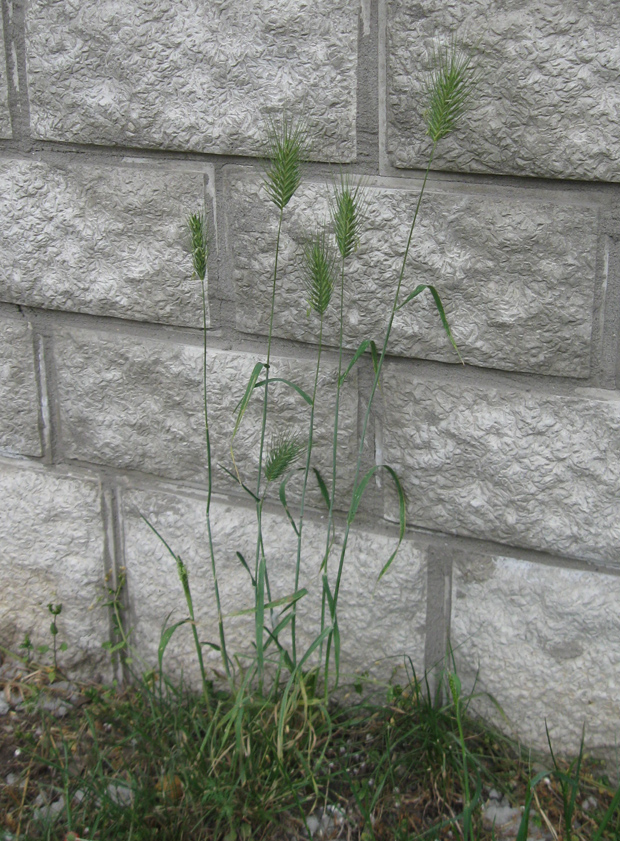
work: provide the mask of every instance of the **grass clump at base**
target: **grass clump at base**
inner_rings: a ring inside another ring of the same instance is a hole
[[[409,685],[387,687],[380,695],[343,707],[324,703],[315,672],[301,676],[290,694],[283,739],[279,736],[283,691],[273,691],[270,697],[209,689],[208,699],[153,676],[125,689],[65,682],[50,684],[43,669],[11,681],[20,690],[18,707],[0,720],[0,754],[4,763],[0,792],[0,823],[6,839],[102,839],[222,841],[253,839],[347,838],[353,841],[412,841],[423,838],[488,840],[505,838],[483,814],[493,788],[517,808],[527,801],[531,781],[541,762],[547,767],[535,790],[527,837],[544,838],[551,826],[559,839],[618,839],[617,795],[595,764],[581,756],[578,775],[575,762],[552,761],[522,753],[512,742],[468,716],[451,693],[443,706],[429,702],[427,689],[413,679]],[[46,703],[50,696],[72,695],[63,708]],[[566,825],[567,790],[571,807],[569,831]],[[601,833],[597,834],[610,805],[612,814]]]

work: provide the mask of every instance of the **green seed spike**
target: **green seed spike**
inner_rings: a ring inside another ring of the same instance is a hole
[[[473,91],[477,83],[477,77],[471,63],[472,57],[465,52],[453,41],[450,45],[435,51],[433,55],[433,69],[427,91],[429,99],[425,117],[427,132],[434,144],[455,130],[468,109]]]
[[[282,477],[292,466],[298,459],[305,447],[304,443],[297,434],[284,432],[272,438],[264,469],[265,478],[268,482],[272,482]]]
[[[301,181],[301,163],[305,153],[306,141],[306,131],[304,125],[284,119],[280,125],[272,124],[269,129],[268,144],[268,156],[270,160],[264,178],[264,183],[270,199],[278,209],[283,210],[287,205],[298,188]]]
[[[357,250],[360,236],[360,225],[363,214],[365,202],[364,188],[359,184],[353,186],[347,176],[343,175],[340,180],[340,184],[335,186],[330,203],[330,209],[336,243],[341,256],[344,260]]]
[[[334,270],[335,264],[326,239],[325,232],[320,232],[312,242],[307,243],[304,254],[304,280],[307,290],[309,307],[322,317],[330,303],[335,281]]]
[[[201,281],[205,280],[207,265],[208,248],[207,239],[207,228],[205,219],[202,214],[190,214],[188,221],[188,225],[190,232],[193,263],[194,270],[197,276]]]

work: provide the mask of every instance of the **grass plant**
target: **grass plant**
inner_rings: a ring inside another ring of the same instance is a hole
[[[363,187],[343,175],[332,192],[330,217],[305,246],[302,273],[309,314],[317,321],[316,358],[314,385],[310,394],[293,381],[271,375],[271,357],[281,238],[286,212],[302,181],[302,165],[307,140],[304,127],[287,120],[271,126],[269,137],[269,161],[264,174],[264,189],[277,214],[266,351],[264,360],[256,362],[236,412],[230,450],[233,470],[224,469],[253,500],[256,512],[256,544],[254,568],[251,578],[254,600],[254,657],[246,667],[243,685],[262,696],[265,691],[266,667],[271,681],[274,671],[287,693],[296,679],[320,658],[322,687],[325,703],[340,681],[340,640],[338,608],[349,535],[366,488],[376,471],[383,468],[394,481],[399,501],[399,535],[397,545],[382,569],[382,576],[392,564],[405,533],[405,492],[394,469],[384,464],[362,474],[363,452],[373,400],[378,387],[396,313],[426,291],[432,295],[446,334],[456,349],[439,294],[433,286],[420,285],[406,295],[402,292],[409,252],[437,144],[456,128],[466,111],[473,83],[470,59],[453,46],[438,54],[429,90],[426,128],[433,144],[410,226],[380,352],[373,336],[363,339],[343,374],[343,341],[345,269],[359,242],[366,203]],[[367,351],[372,356],[375,374],[361,429],[352,493],[341,541],[341,548],[334,579],[330,580],[329,556],[335,537],[336,486],[338,469],[338,427],[341,387],[352,368]],[[308,483],[313,470],[328,512],[324,556],[317,558],[316,569],[321,574],[322,604],[319,630],[303,652],[298,649],[298,604],[307,591],[300,580]],[[316,410],[328,397],[319,388],[325,314],[331,304],[339,273],[339,340],[331,475],[326,482],[312,462]],[[263,529],[263,508],[270,486],[279,481],[278,495],[297,538],[293,593],[272,595]],[[295,512],[287,500],[287,485],[302,447],[296,432],[283,430],[269,449],[266,444],[268,420],[272,408],[271,387],[275,381],[291,389],[306,405],[308,413],[304,463]],[[239,475],[234,454],[235,440],[251,401],[262,400],[255,490]],[[219,648],[227,676],[233,681],[219,596],[216,558],[211,535],[210,513],[213,479],[208,417],[206,323],[205,314],[203,370],[205,438],[208,474],[207,529],[219,627]],[[194,270],[202,285],[204,314],[206,310],[205,285],[208,257],[208,239],[204,217],[194,214],[189,221]],[[192,629],[204,689],[207,681],[198,638],[186,567],[165,541],[165,534],[162,539],[176,563],[188,607],[187,622],[180,622],[166,630],[166,645],[178,627],[188,623]]]

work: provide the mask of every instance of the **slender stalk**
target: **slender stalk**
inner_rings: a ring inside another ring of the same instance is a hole
[[[344,292],[345,258],[343,254],[341,258],[339,333],[339,354],[334,424],[332,447],[332,479],[330,501],[328,517],[325,554],[323,563],[327,574],[327,565],[331,547],[331,539],[333,523],[333,514],[335,502],[337,475],[338,427],[339,415],[339,404],[340,400],[343,347]],[[322,593],[321,618],[321,633],[325,627],[326,595],[324,589]],[[320,660],[323,656],[323,648],[321,644]]]
[[[210,512],[212,493],[212,465],[208,413],[207,380],[207,332],[206,309],[206,295],[204,278],[201,278],[203,317],[203,389],[205,434],[207,459],[208,487],[206,509],[206,520],[208,539],[218,618],[218,624],[220,644],[220,651],[226,673],[230,681],[230,671],[229,660],[226,649],[225,636],[217,573],[210,518]]]
[[[333,441],[332,464],[332,481],[327,531],[325,561],[326,563],[330,548],[337,477],[338,421],[339,423],[339,407],[341,388],[341,384],[340,380],[342,371],[343,343],[344,296],[345,257],[343,256],[341,260],[340,307],[339,322],[339,353],[335,411]]]
[[[165,544],[175,559],[177,566],[177,571],[184,593],[188,610],[192,633],[201,675],[204,696],[208,706],[208,687],[201,645],[199,640],[196,626],[194,609],[187,569],[180,556],[174,554],[166,544]]]
[[[300,572],[303,525],[305,502],[312,450],[313,440],[314,416],[318,384],[322,346],[323,327],[324,319],[322,312],[320,318],[320,323],[317,360],[310,416],[306,462],[302,490],[300,506],[300,514],[298,530],[297,553],[295,575],[294,593],[298,592]],[[297,665],[296,652],[296,623],[297,601],[292,609],[291,631],[292,661],[295,666]]]
[[[270,316],[265,374],[265,383],[260,443],[256,495],[260,500],[256,503],[257,525],[257,537],[255,567],[256,593],[256,602],[255,625],[259,691],[262,692],[263,676],[263,629],[265,573],[265,557],[263,548],[262,529],[262,512],[263,502],[260,497],[268,406],[270,365],[277,273],[284,206],[279,208],[279,215],[272,287]]]
[[[336,611],[345,557],[352,520],[353,505],[359,479],[366,433],[374,396],[378,385],[395,316],[398,306],[401,288],[413,234],[437,144],[434,140],[410,229],[406,247],[398,279],[397,286],[379,361],[373,382],[367,408],[364,418],[356,465],[351,505],[349,509],[343,540],[333,598],[334,602],[334,611]],[[329,662],[332,635],[329,635],[327,644],[326,661],[326,681],[328,677]],[[339,679],[336,675],[336,687]]]

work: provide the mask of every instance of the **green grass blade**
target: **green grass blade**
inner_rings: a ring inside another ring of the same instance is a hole
[[[277,742],[279,759],[283,759],[283,749],[285,718],[288,698],[296,675],[300,672],[305,664],[315,651],[324,641],[333,629],[329,624],[314,640],[297,664],[294,670],[290,676],[282,696],[280,717],[278,723],[278,738]]]
[[[306,392],[293,382],[285,378],[277,378],[269,378],[269,385],[279,382],[287,385],[298,393],[308,405],[312,406],[312,399]],[[257,388],[265,386],[267,382],[266,380],[262,380],[255,383],[254,388]]]
[[[572,821],[578,792],[580,776],[584,750],[585,732],[585,721],[582,728],[582,733],[579,752],[576,763],[574,778],[571,783],[572,790],[568,806],[568,813],[565,818],[566,830],[569,837],[572,833]]]
[[[463,360],[451,332],[445,313],[440,297],[434,286],[429,285],[428,288],[432,295],[444,329],[461,363],[464,364]]]
[[[604,830],[618,808],[620,804],[620,786],[619,786],[601,823],[591,841],[601,841]]]
[[[357,510],[361,501],[363,494],[370,480],[374,474],[379,469],[379,465],[375,465],[366,473],[355,489],[353,494],[352,501],[348,517],[349,524],[352,524],[356,515]]]
[[[545,770],[538,774],[528,783],[523,814],[515,841],[527,841],[529,825],[529,819],[534,790],[538,783],[552,772]]]
[[[255,599],[255,625],[256,637],[255,641],[256,647],[256,662],[262,690],[262,683],[264,659],[264,642],[263,629],[265,624],[264,617],[265,585],[266,563],[264,553],[261,545],[257,573],[257,583]]]
[[[423,292],[427,290],[431,293],[441,321],[449,340],[458,356],[459,360],[464,364],[463,360],[452,334],[440,296],[435,287],[427,284],[421,284],[416,287],[414,291],[410,293],[396,309],[398,311]]]
[[[341,375],[340,380],[340,386],[344,383],[345,379],[361,356],[365,353],[371,343],[370,340],[364,340],[358,347],[345,372]]]
[[[323,582],[323,589],[325,593],[329,608],[334,631],[333,633],[334,655],[334,661],[337,676],[340,672],[340,652],[341,648],[339,626],[338,628],[336,605],[328,581],[327,575],[323,574],[322,578]]]
[[[373,339],[370,342],[371,357],[375,374],[376,375],[379,370],[380,362],[380,355],[376,344]]]
[[[313,468],[322,497],[326,504],[328,511],[330,510],[330,498],[328,490],[325,482],[317,468]]]
[[[246,410],[260,373],[262,369],[266,367],[265,363],[259,362],[254,367],[244,394],[241,400],[237,405],[234,412],[237,416],[237,418],[233,432],[231,442],[231,447],[239,428],[241,422]]]
[[[279,499],[292,526],[296,534],[299,535],[298,528],[287,504],[286,491],[286,485],[292,474],[290,474],[284,478],[279,487]]]
[[[294,593],[263,604],[263,609],[268,610],[285,605],[289,607],[305,596],[308,592],[306,588],[302,588]],[[258,607],[256,607],[236,611],[228,615],[230,617],[235,617],[245,615],[251,615],[256,613]]]
[[[223,465],[218,463],[218,466],[248,493],[252,497],[254,501],[258,502],[259,498],[242,482],[238,476]]]
[[[237,557],[250,576],[251,581],[254,588],[256,587],[256,582],[254,577],[245,559],[241,553],[237,550],[236,555]]]
[[[378,582],[382,577],[388,571],[397,554],[405,534],[406,526],[406,499],[403,488],[399,479],[393,468],[387,465],[383,465],[383,467],[393,479],[396,487],[399,499],[399,537],[397,547],[387,562],[382,569],[378,577]]]
[[[179,562],[177,556],[174,552],[170,546],[159,532],[150,522],[147,518],[140,514],[141,518],[154,533],[158,538],[164,546],[175,561],[175,562]]]
[[[284,628],[292,621],[293,615],[292,613],[288,613],[286,617],[278,623],[278,625],[272,630],[265,626],[265,630],[270,638],[265,645],[265,650],[268,648],[269,644],[272,640],[282,655],[287,668],[291,673],[294,669],[294,665],[288,652],[279,641],[279,635]]]
[[[178,628],[192,621],[188,618],[186,618],[166,628],[162,632],[158,649],[158,660],[160,675],[163,670],[162,666],[164,653],[173,635]]]
[[[412,300],[422,293],[424,291],[430,287],[426,284],[420,284],[399,304],[395,311],[397,312],[403,308]]]

